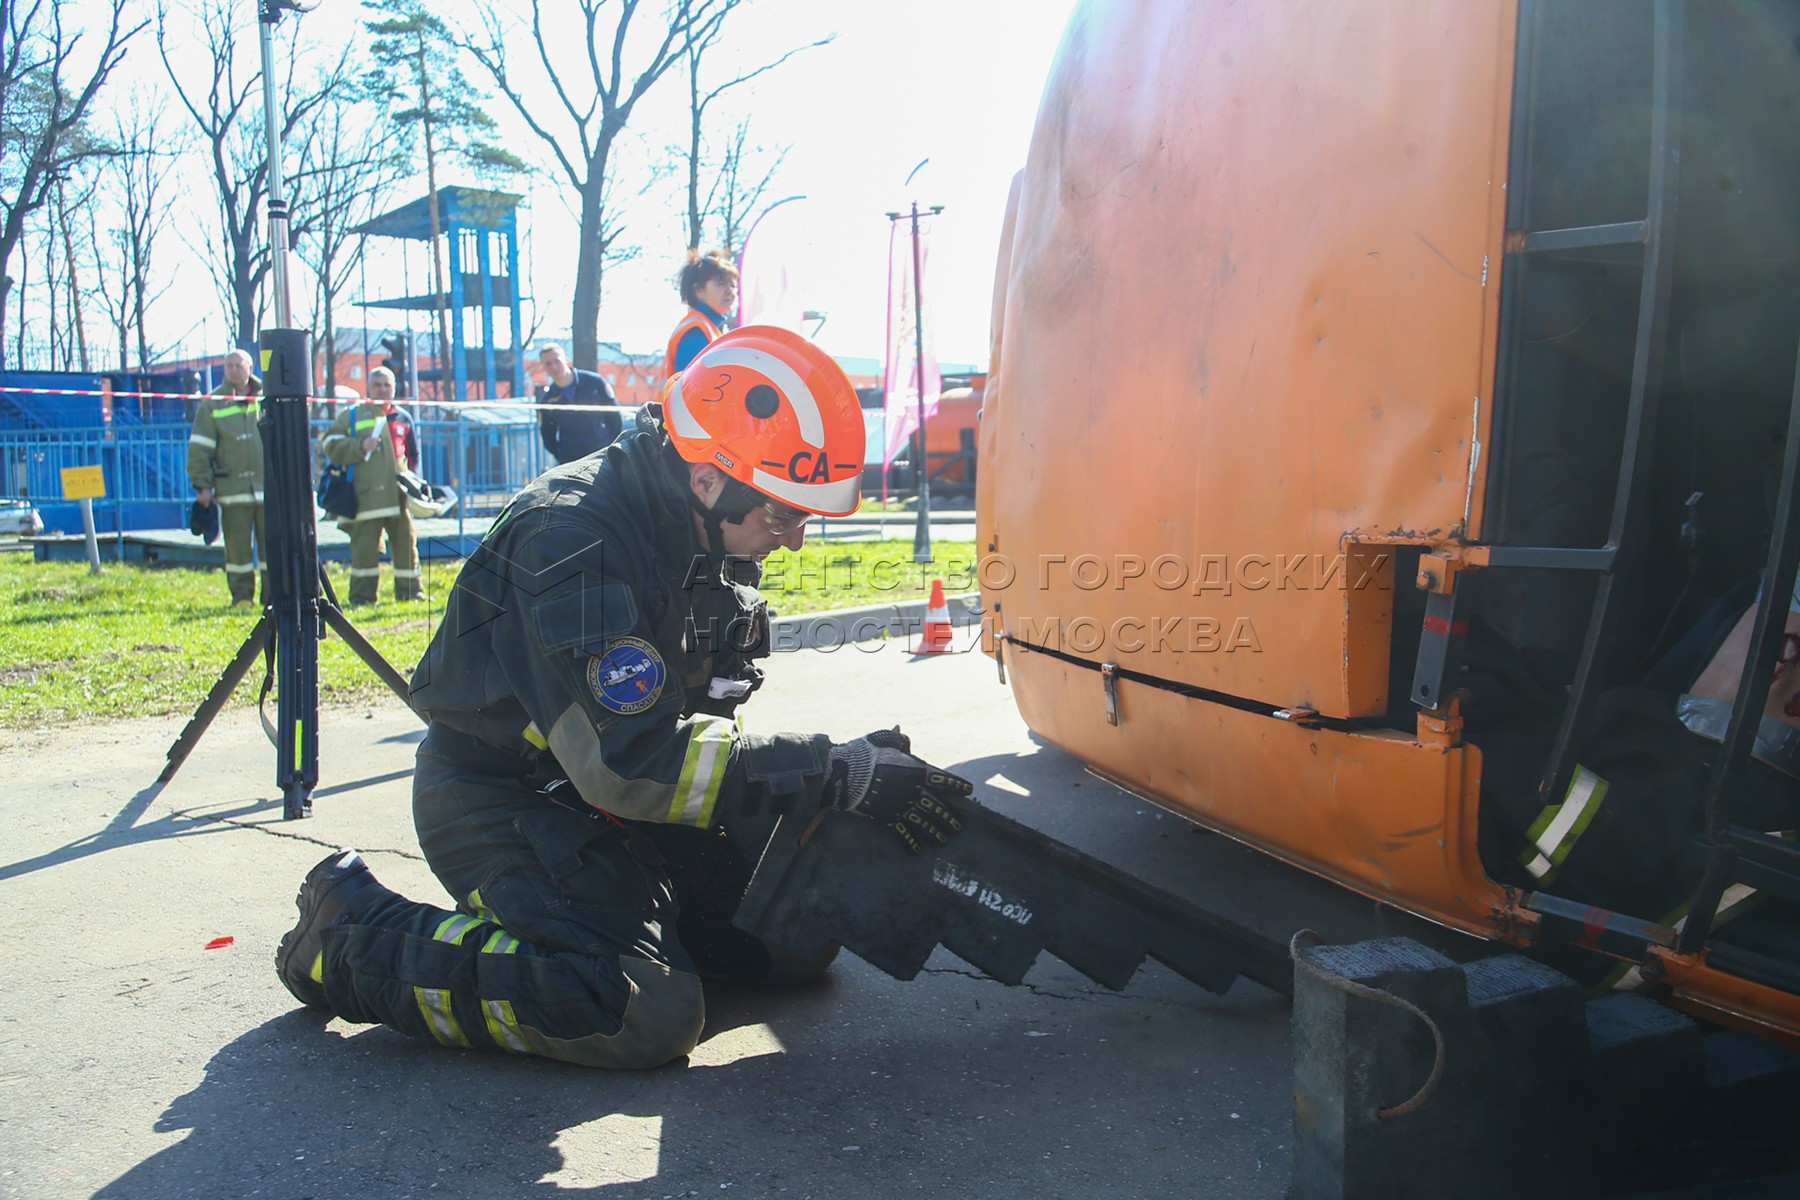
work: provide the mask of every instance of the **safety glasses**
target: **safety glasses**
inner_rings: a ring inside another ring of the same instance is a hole
[[[785,536],[804,526],[813,514],[768,500],[760,506],[761,518],[768,532],[778,537]]]

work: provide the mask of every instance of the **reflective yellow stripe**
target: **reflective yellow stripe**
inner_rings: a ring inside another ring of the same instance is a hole
[[[255,401],[244,404],[213,409],[214,418],[236,416],[247,412],[252,415],[258,414],[259,410]]]
[[[472,1048],[452,1010],[450,993],[445,989],[415,987],[416,1002],[434,1037],[443,1045]]]
[[[493,521],[486,533],[482,535],[481,541],[484,543],[495,534],[510,517],[514,511],[510,503]]]
[[[460,945],[469,931],[480,923],[474,918],[457,913],[449,916],[439,925],[432,935],[434,940]]]
[[[695,717],[695,725],[667,817],[667,823],[706,828],[711,822],[714,807],[725,776],[734,725],[729,718],[710,716]]]
[[[486,940],[481,949],[481,953],[512,954],[517,952],[521,944],[519,939],[502,929],[498,929]]]
[[[522,737],[531,745],[540,750],[548,749],[548,743],[534,722],[531,722],[522,732]]]
[[[481,895],[480,890],[476,889],[468,896],[468,905],[481,919],[491,921],[498,924],[492,912],[487,906]]]
[[[1549,882],[1589,823],[1603,801],[1609,786],[1606,780],[1578,764],[1562,803],[1545,807],[1526,833],[1531,843],[1519,856],[1518,860],[1541,884]]]
[[[302,758],[303,732],[304,726],[303,722],[296,722],[294,728],[294,765],[296,770],[302,770]]]
[[[484,1015],[488,1031],[495,1043],[514,1053],[526,1054],[532,1052],[521,1031],[515,1014],[509,1002],[504,1000],[483,1001]]]

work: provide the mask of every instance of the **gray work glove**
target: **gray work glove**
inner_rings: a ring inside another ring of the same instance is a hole
[[[952,805],[972,795],[972,783],[940,770],[910,754],[910,740],[895,727],[831,747],[823,794],[825,804],[867,816],[893,833],[914,855],[929,845],[942,846],[962,827]]]

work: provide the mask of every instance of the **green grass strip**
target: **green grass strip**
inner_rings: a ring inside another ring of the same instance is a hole
[[[106,563],[100,576],[89,575],[86,563],[37,562],[24,552],[0,553],[0,729],[43,728],[74,722],[192,712],[254,627],[260,611],[230,608],[222,571],[150,564]],[[921,599],[938,576],[952,595],[975,590],[974,547],[970,542],[937,542],[932,564],[913,564],[911,542],[808,543],[798,554],[780,550],[765,564],[765,593],[778,616]],[[423,564],[424,601],[394,602],[391,569],[383,564],[381,603],[347,611],[361,633],[405,675],[418,662],[436,628],[460,564],[434,561]],[[320,645],[321,704],[376,703],[388,691],[338,638],[328,637]],[[253,703],[263,673],[260,659],[232,699],[237,704]],[[348,596],[347,566],[333,562],[327,572],[339,598]]]

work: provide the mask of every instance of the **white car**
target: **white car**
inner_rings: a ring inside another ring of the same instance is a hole
[[[9,500],[0,500],[0,537],[33,537],[43,532],[44,524],[41,515],[36,509],[23,501]]]

